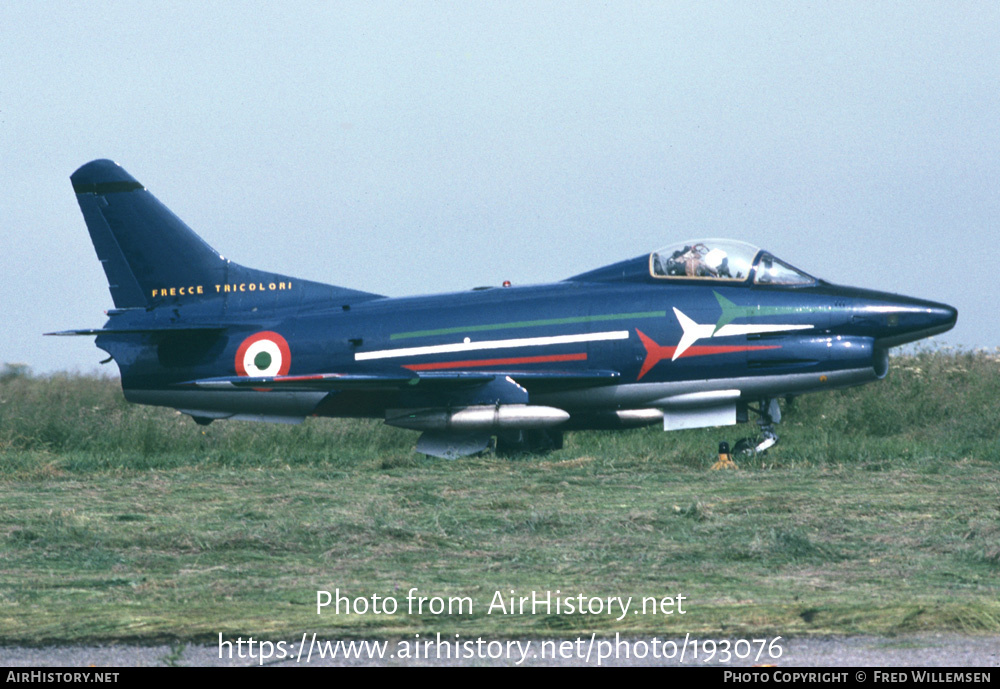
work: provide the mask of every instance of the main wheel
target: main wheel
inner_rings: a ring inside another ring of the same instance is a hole
[[[521,454],[545,454],[551,451],[561,449],[563,445],[563,432],[543,429],[533,429],[531,430],[521,430],[503,431],[497,434],[495,449],[497,454],[503,456],[515,456]]]

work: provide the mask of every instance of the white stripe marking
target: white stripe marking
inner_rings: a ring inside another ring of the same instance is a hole
[[[597,333],[486,341],[415,347],[356,353],[355,360],[357,361],[437,354],[524,347],[541,346],[628,339],[630,331],[609,331]]]
[[[792,331],[813,328],[812,324],[746,324],[727,324],[716,332],[714,324],[698,324],[674,306],[673,310],[682,328],[683,333],[671,360],[675,360],[699,339],[717,337],[722,337]]]

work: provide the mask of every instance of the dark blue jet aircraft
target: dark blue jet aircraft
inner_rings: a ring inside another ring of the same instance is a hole
[[[109,160],[95,160],[78,169],[70,178],[96,251],[106,273],[115,307],[103,329],[69,331],[57,334],[96,335],[96,344],[117,362],[128,401],[176,408],[202,424],[226,418],[297,423],[310,416],[383,418],[390,425],[423,431],[416,448],[422,453],[451,458],[485,450],[495,435],[497,450],[541,451],[560,447],[564,429],[623,429],[662,422],[667,430],[736,424],[755,412],[762,431],[751,447],[761,451],[776,441],[772,425],[781,419],[777,398],[867,383],[887,375],[889,348],[945,331],[954,326],[958,313],[951,306],[896,295],[834,285],[811,276],[756,247],[730,240],[688,241],[551,284],[483,289],[432,296],[393,298],[252,269],[233,263],[208,245],[121,167]]]

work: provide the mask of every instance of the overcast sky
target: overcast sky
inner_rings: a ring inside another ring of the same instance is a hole
[[[220,252],[245,265],[395,296],[467,289],[482,284],[549,282],[693,237],[732,237],[766,247],[790,263],[828,280],[946,302],[959,308],[958,326],[935,340],[948,345],[1000,347],[998,256],[1000,208],[1000,2],[566,3],[46,2],[6,0],[0,4],[0,288],[0,362],[26,362],[36,371],[93,370],[105,355],[87,338],[42,338],[43,331],[100,326],[112,301],[67,177],[95,157],[115,159]]]

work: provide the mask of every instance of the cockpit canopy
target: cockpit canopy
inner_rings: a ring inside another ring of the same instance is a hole
[[[726,239],[708,239],[679,243],[653,252],[649,258],[650,275],[656,279],[699,280],[745,282],[752,273],[754,284],[767,285],[810,285],[816,283],[816,279],[750,244]]]

